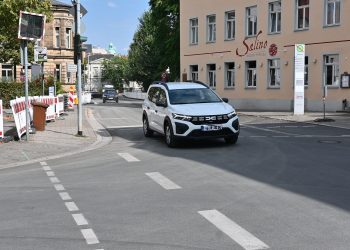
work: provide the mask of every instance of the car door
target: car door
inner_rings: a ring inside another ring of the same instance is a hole
[[[154,130],[156,129],[156,125],[155,121],[156,117],[155,116],[156,104],[155,104],[159,94],[159,87],[151,87],[148,93],[148,101],[145,105],[146,113],[147,111],[148,121],[149,125],[152,130]]]
[[[164,127],[163,129],[164,123],[164,122],[167,112],[167,106],[168,104],[167,99],[166,92],[164,89],[160,88],[158,94],[158,98],[156,102],[157,104],[155,108],[155,114],[154,118],[155,124],[157,131],[161,132],[162,134],[164,131]]]

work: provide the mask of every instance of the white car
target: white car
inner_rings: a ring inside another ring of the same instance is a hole
[[[143,104],[143,132],[146,137],[152,136],[153,132],[157,132],[164,135],[166,144],[170,147],[176,146],[177,142],[180,138],[195,138],[220,137],[225,139],[226,143],[231,144],[235,144],[238,139],[240,129],[238,117],[233,107],[227,103],[227,99],[222,99],[212,90],[206,84],[199,82],[160,82],[150,85],[148,92]]]

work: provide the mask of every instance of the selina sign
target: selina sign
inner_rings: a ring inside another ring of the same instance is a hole
[[[268,48],[269,54],[271,56],[275,56],[277,53],[278,49],[276,44],[272,44],[269,46],[267,40],[260,40],[259,37],[262,33],[262,30],[260,30],[253,41],[250,42],[247,40],[251,38],[248,38],[248,37],[244,39],[242,48],[237,48],[236,51],[236,55],[242,57],[246,56],[252,53],[255,54],[263,52]]]

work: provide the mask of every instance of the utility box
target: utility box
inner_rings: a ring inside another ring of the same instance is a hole
[[[33,109],[33,124],[36,130],[39,131],[43,131],[45,130],[46,120],[46,109],[50,106],[46,104],[39,102],[34,102],[32,103]]]

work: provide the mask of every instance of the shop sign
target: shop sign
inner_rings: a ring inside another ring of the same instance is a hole
[[[236,55],[240,57],[248,56],[265,55],[266,53],[266,49],[268,49],[269,53],[270,56],[274,56],[278,53],[278,48],[276,44],[272,44],[268,47],[268,41],[266,40],[260,40],[259,37],[262,33],[261,29],[255,37],[255,40],[251,42],[248,41],[248,37],[244,39],[242,48],[237,48],[236,51]]]

